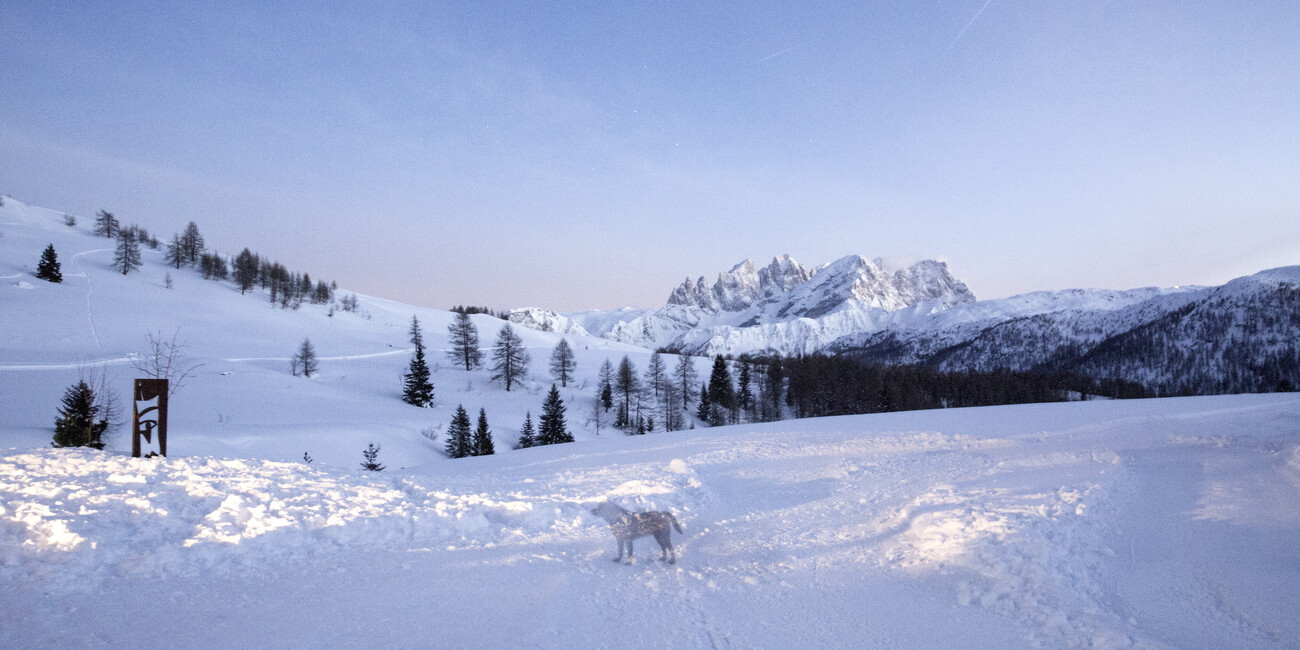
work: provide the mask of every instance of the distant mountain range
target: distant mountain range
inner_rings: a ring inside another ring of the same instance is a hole
[[[1123,291],[1084,289],[1032,293],[999,300],[979,301],[964,283],[952,276],[944,262],[926,260],[889,273],[881,262],[853,255],[811,270],[785,255],[760,268],[749,259],[718,275],[714,282],[688,278],[670,293],[664,308],[564,314],[539,309],[517,310],[509,316],[515,323],[552,331],[590,334],[629,344],[700,354],[798,355],[818,352],[849,355],[884,364],[921,364],[951,371],[999,369],[1077,372],[1090,377],[1124,379],[1142,383],[1157,394],[1189,394],[1297,389],[1300,383],[1300,266],[1272,269],[1216,287],[1145,288]]]

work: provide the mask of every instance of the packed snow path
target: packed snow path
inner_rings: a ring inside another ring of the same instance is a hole
[[[7,647],[347,646],[396,647],[1297,647],[1300,643],[1300,514],[1300,395],[1277,395],[1007,407],[837,418],[603,440],[429,466],[428,471],[378,473],[266,461],[193,457],[147,460],[89,451],[13,449],[0,456],[0,642]],[[587,508],[605,497],[632,508],[673,510],[684,525],[677,565],[662,563],[652,539],[639,540],[632,565],[613,564],[614,539]]]

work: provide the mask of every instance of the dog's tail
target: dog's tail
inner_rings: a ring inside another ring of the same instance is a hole
[[[684,535],[684,531],[673,514],[670,512],[667,514],[671,521],[674,527],[678,533]]]

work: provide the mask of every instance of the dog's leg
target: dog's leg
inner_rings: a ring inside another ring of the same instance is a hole
[[[618,552],[617,557],[613,559],[613,562],[620,562],[623,558],[623,547],[624,545],[623,540],[616,538],[616,542],[618,546]]]
[[[626,542],[627,548],[627,563],[631,564],[633,556],[633,540],[629,538]]]

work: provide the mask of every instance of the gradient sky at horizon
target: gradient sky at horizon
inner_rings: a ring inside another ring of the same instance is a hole
[[[1300,260],[1300,3],[970,1],[924,2],[523,2],[357,3],[348,2],[104,3],[15,1],[0,6],[0,192],[29,203],[88,216],[102,208],[165,237],[195,220],[212,248],[232,254],[245,246],[348,289],[427,306],[549,307],[561,310],[660,306],[684,276],[713,275],[748,257],[761,265],[783,252],[812,267],[853,253],[897,263],[939,258],[982,299],[1050,289],[1216,283]]]

